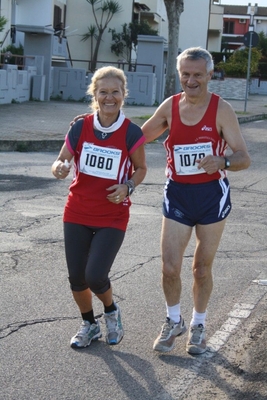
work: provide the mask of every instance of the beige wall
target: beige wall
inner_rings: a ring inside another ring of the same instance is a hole
[[[211,9],[209,27],[208,48],[209,52],[210,51],[220,52],[221,48],[221,43],[223,28],[223,17],[224,7],[219,6],[211,5]]]
[[[67,15],[66,24],[69,28],[66,32],[72,59],[90,60],[90,40],[83,42],[81,41],[82,35],[86,33],[90,24],[95,25],[95,22],[92,13],[91,5],[84,0],[67,0]],[[119,2],[122,6],[122,12],[114,15],[104,33],[103,39],[100,45],[98,56],[98,61],[117,61],[119,57],[111,53],[110,49],[111,43],[111,33],[108,33],[109,28],[114,29],[118,32],[121,32],[123,24],[131,22],[132,12],[132,0],[120,0]],[[73,63],[76,68],[87,68],[88,63]]]
[[[37,0],[17,0],[16,15],[16,23],[24,24],[31,23],[34,25],[47,25],[52,22],[53,6],[55,4],[64,7],[65,3],[67,7],[66,25],[67,27],[66,33],[70,50],[70,55],[72,59],[85,60],[84,62],[74,62],[73,66],[77,68],[88,68],[88,62],[91,57],[90,40],[83,42],[81,40],[82,36],[91,24],[95,24],[90,4],[85,0],[38,0],[38,14],[35,7]],[[209,11],[209,6],[210,0],[186,0],[184,3],[184,11],[181,15],[180,22],[179,47],[181,50],[193,46],[199,46],[206,47],[208,43],[208,49],[214,51],[219,51],[220,41],[214,32],[210,36],[208,42]],[[111,34],[108,32],[109,28],[113,28],[120,32],[123,24],[131,22],[133,0],[118,0],[122,7],[122,12],[114,15],[105,32],[99,49],[98,60],[108,62],[117,62],[120,57],[112,54],[110,49],[111,43]],[[148,0],[144,2],[150,9],[150,13],[152,20],[155,12],[155,19],[153,27],[158,29],[158,34],[168,40],[168,26],[164,0]],[[11,22],[11,0],[2,0],[2,8],[1,13],[9,18],[9,24],[7,24],[5,31],[0,34],[0,41],[3,37]],[[212,29],[221,24],[221,15],[219,6],[212,6],[212,13],[210,22]],[[133,53],[132,58],[136,58]]]
[[[192,46],[200,46],[206,48],[208,41],[208,35],[210,0],[186,0],[184,3],[184,11],[181,15],[180,22],[179,47],[182,50]],[[95,23],[92,15],[91,6],[84,0],[67,0],[67,18],[66,25],[68,26],[67,35],[72,59],[90,60],[90,39],[85,42],[81,42],[81,35],[87,32],[87,27]],[[132,0],[119,0],[122,6],[123,11],[114,16],[104,34],[104,39],[100,46],[98,60],[103,61],[117,61],[119,57],[111,53],[110,49],[111,43],[111,34],[108,32],[109,28],[114,28],[120,33],[122,24],[130,22],[132,13]],[[156,22],[152,25],[155,30],[158,26],[159,35],[164,37],[167,41],[168,37],[168,28],[166,10],[163,0],[148,0],[143,2],[150,8],[150,13],[161,14],[162,20],[157,24]],[[75,67],[87,68],[87,62],[83,63],[74,63]]]
[[[28,23],[34,21],[34,25],[46,25],[52,22],[52,17],[53,3],[60,6],[66,4],[67,8],[66,26],[68,27],[66,33],[70,50],[71,59],[86,60],[85,62],[77,62],[73,64],[76,68],[83,68],[87,69],[88,61],[91,57],[90,44],[90,39],[83,43],[81,40],[83,34],[87,32],[88,26],[95,23],[90,4],[85,0],[41,0],[42,7],[38,7],[39,13],[34,12],[34,16],[30,16],[34,10],[34,4],[37,0],[17,0],[18,6],[16,12],[17,23]],[[207,41],[207,30],[209,18],[209,0],[186,0],[184,6],[184,11],[181,15],[180,24],[179,47],[183,50],[188,47],[195,46],[199,46],[206,47]],[[114,15],[105,32],[99,49],[98,60],[115,62],[120,58],[110,52],[111,40],[111,35],[108,31],[110,27],[120,33],[123,24],[131,22],[132,12],[132,0],[118,0],[122,7],[122,12]],[[150,8],[150,12],[155,14],[157,22],[152,26],[158,29],[159,35],[168,40],[168,30],[167,17],[164,2],[163,0],[148,0],[144,2]],[[11,1],[7,0],[2,0],[2,12],[11,14]],[[26,3],[28,5],[26,15],[24,12]],[[49,12],[43,12],[49,6]]]
[[[164,0],[145,0],[144,2],[150,9],[150,13],[154,13],[155,14],[151,16],[152,21],[154,19],[153,25],[153,29],[157,29],[158,31],[159,36],[163,36],[166,40],[168,36],[168,25],[166,9],[165,7]]]

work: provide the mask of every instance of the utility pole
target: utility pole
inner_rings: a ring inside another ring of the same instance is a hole
[[[251,3],[248,3],[248,7],[247,14],[251,15],[250,16],[249,31],[249,49],[248,60],[247,75],[246,86],[245,101],[244,112],[246,112],[247,106],[247,101],[249,88],[250,74],[251,55],[252,43],[253,36],[254,30],[254,15],[257,11],[257,7],[258,5],[256,2],[255,6],[251,6]]]

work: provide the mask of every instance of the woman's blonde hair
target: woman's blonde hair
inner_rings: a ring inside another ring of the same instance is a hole
[[[91,82],[88,87],[87,90],[86,94],[92,96],[91,103],[90,105],[93,111],[95,111],[99,109],[99,107],[98,103],[95,98],[95,94],[97,89],[97,82],[102,79],[107,78],[115,78],[119,79],[122,83],[122,87],[124,98],[126,98],[128,94],[127,83],[127,79],[125,73],[124,75],[124,71],[118,68],[112,66],[108,66],[106,67],[102,67],[95,71],[95,72],[92,77]]]

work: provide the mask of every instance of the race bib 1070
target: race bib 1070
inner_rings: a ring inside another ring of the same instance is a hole
[[[189,175],[205,173],[204,168],[198,169],[198,164],[196,161],[209,155],[213,155],[212,145],[211,141],[206,143],[198,143],[182,145],[174,145],[174,162],[175,166],[176,174],[183,175]]]
[[[122,152],[120,149],[111,148],[99,146],[85,142],[83,145],[82,151],[80,159],[80,172],[93,176],[100,178],[111,179],[117,179],[119,168]]]

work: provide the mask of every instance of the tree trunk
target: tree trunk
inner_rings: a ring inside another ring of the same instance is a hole
[[[184,0],[164,0],[165,5],[168,19],[168,51],[167,60],[166,79],[164,95],[165,99],[175,94],[176,88],[177,71],[176,66],[176,59],[178,55],[179,28],[180,22],[180,16],[184,9]]]
[[[99,33],[97,37],[96,43],[93,55],[91,63],[91,71],[94,72],[95,72],[97,64],[98,54],[99,49],[103,34],[104,31],[99,31]]]

